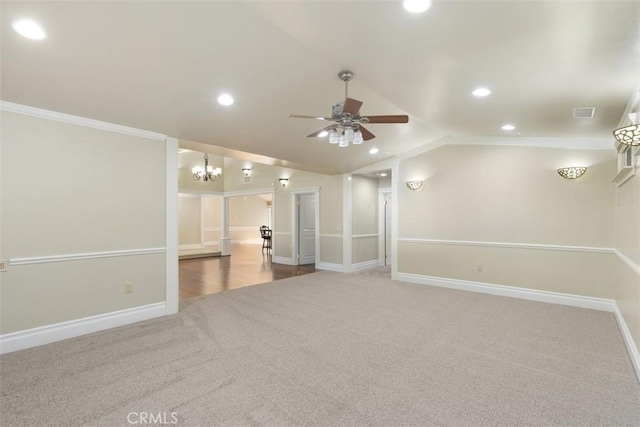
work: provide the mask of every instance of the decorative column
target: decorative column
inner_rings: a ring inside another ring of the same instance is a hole
[[[223,196],[221,207],[221,233],[219,245],[219,248],[222,256],[230,256],[230,242],[231,240],[229,236],[229,197]]]

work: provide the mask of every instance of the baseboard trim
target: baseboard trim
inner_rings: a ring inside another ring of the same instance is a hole
[[[273,262],[278,264],[291,265],[296,265],[293,259],[288,257],[277,256],[273,256]]]
[[[323,262],[319,262],[317,263],[316,264],[316,269],[329,271],[338,272],[342,273],[344,271],[343,266],[342,264],[331,263]]]
[[[617,304],[614,304],[614,310],[613,312],[620,330],[633,366],[638,380],[640,383],[640,353],[633,338],[629,329],[619,308]]]
[[[0,354],[4,354],[72,338],[83,335],[155,318],[166,316],[166,303],[162,302],[83,318],[54,324],[12,333],[0,335]]]
[[[531,289],[486,283],[412,274],[408,273],[397,273],[395,280],[448,288],[496,295],[564,305],[613,312],[615,303],[614,300],[601,298],[590,297]]]
[[[358,263],[352,264],[352,272],[360,271],[363,270],[371,268],[378,267],[379,265],[379,260],[375,259],[377,260],[371,260]]]

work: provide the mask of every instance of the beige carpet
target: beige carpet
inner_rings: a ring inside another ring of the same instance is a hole
[[[151,420],[186,426],[337,426],[366,425],[380,426],[571,425],[640,425],[640,390],[613,315],[609,313],[391,281],[378,270],[368,274],[349,275],[320,272],[185,301],[179,314],[7,355],[1,356],[1,426],[72,425],[124,426]]]

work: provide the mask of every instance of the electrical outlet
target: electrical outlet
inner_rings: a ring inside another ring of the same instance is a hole
[[[125,293],[133,293],[134,289],[134,287],[133,283],[126,283],[125,286]]]

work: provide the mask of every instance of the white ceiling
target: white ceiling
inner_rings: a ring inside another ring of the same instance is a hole
[[[618,124],[640,76],[640,1],[434,1],[433,8],[421,15],[408,14],[398,1],[275,1],[143,2],[1,2],[1,87],[3,100],[167,134],[183,140],[261,155],[266,162],[330,173],[345,173],[448,136],[470,142],[491,137],[595,139],[614,142],[610,133]],[[359,146],[340,148],[328,144],[325,139],[304,137],[327,124],[320,121],[287,118],[287,114],[330,115],[331,105],[344,98],[344,88],[336,73],[343,69],[353,70],[356,76],[350,85],[349,96],[363,101],[362,115],[409,114],[409,124],[372,124],[367,127],[378,137]],[[25,16],[37,20],[49,35],[42,41],[27,40],[11,30],[11,21]],[[595,119],[572,119],[572,107],[597,107]],[[224,108],[214,101],[223,90],[234,94],[236,103]],[[487,98],[473,98],[470,91],[483,84],[494,92]],[[507,134],[499,127],[510,121],[518,131]],[[382,154],[367,154],[374,145]]]

